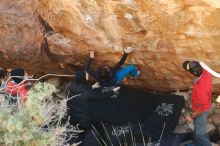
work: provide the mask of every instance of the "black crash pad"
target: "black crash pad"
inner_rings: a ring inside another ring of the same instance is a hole
[[[115,142],[114,145],[119,145],[118,138],[122,140],[126,138],[126,142],[131,143],[132,141],[131,132],[135,138],[136,142],[142,142],[143,138],[142,134],[147,142],[149,138],[153,141],[158,141],[161,137],[163,139],[162,142],[165,141],[163,145],[169,142],[169,139],[166,143],[166,138],[171,134],[175,127],[179,119],[184,102],[184,98],[182,96],[166,94],[156,94],[132,88],[128,86],[122,86],[118,97],[114,99],[109,99],[97,101],[92,101],[92,108],[91,115],[96,119],[96,123],[93,125],[98,132],[98,135],[102,135],[102,136],[106,143],[111,144],[108,137],[112,138],[112,141]],[[123,135],[120,135],[114,134],[114,129]],[[106,130],[110,134],[106,136]],[[164,135],[161,136],[162,130]],[[126,132],[123,134],[123,130]],[[105,128],[102,127],[105,125]]]

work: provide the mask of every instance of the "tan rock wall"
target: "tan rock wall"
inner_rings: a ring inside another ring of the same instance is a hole
[[[165,91],[181,89],[188,89],[191,85],[191,77],[183,71],[181,67],[182,62],[187,59],[201,60],[217,71],[220,71],[220,0],[118,0],[19,0],[15,1],[1,0],[0,5],[0,50],[1,66],[24,66],[29,72],[58,73],[70,73],[71,68],[70,63],[76,66],[82,66],[91,49],[96,50],[96,58],[95,65],[98,66],[105,64],[114,64],[119,59],[122,52],[122,48],[126,46],[131,46],[136,48],[135,52],[129,57],[126,63],[135,63],[142,70],[142,74],[138,80],[126,80],[126,83],[136,85],[150,89]],[[216,92],[220,84],[220,79],[214,79],[214,87]]]

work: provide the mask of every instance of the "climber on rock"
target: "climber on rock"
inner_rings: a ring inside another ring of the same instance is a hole
[[[98,81],[99,85],[103,87],[110,86],[114,86],[120,84],[125,77],[130,74],[132,78],[136,79],[139,76],[140,72],[135,65],[131,64],[126,66],[122,68],[121,67],[125,61],[129,53],[130,53],[134,50],[133,49],[132,47],[128,47],[124,49],[124,53],[120,61],[113,67],[112,68],[108,66],[103,67],[100,69],[92,69],[90,66],[95,56],[94,55],[94,51],[90,51],[90,55],[86,64],[85,69],[86,71]]]
[[[185,70],[188,71],[195,77],[193,81],[192,101],[192,105],[193,113],[189,116],[185,117],[188,122],[193,122],[194,124],[194,132],[195,146],[199,145],[200,146],[211,146],[211,143],[208,137],[207,130],[206,132],[207,124],[207,119],[211,106],[212,86],[212,77],[210,73],[201,66],[199,62],[195,61],[184,61],[182,65]]]

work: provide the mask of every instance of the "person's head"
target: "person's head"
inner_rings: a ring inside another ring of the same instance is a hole
[[[7,72],[3,69],[0,69],[0,80],[5,80],[7,76]]]
[[[190,73],[196,77],[199,77],[202,73],[202,68],[200,64],[198,63],[200,62],[194,61],[184,61],[182,65],[182,66],[185,70],[190,72]]]
[[[106,66],[102,68],[99,70],[99,76],[101,80],[107,80],[109,78],[110,70],[109,66]]]
[[[12,80],[14,81],[14,82],[18,84],[23,81],[23,80],[25,73],[24,69],[22,68],[17,68],[11,71]],[[17,76],[18,77],[13,77],[13,76]]]
[[[78,83],[78,84],[87,82],[89,78],[89,75],[86,71],[82,70],[81,71],[77,71],[74,78],[75,82]]]

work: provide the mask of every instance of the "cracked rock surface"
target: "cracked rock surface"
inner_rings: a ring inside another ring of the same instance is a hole
[[[0,0],[0,66],[10,68],[21,66],[32,74],[59,73],[69,74],[83,65],[91,49],[96,50],[95,66],[100,66],[106,64],[112,65],[117,62],[121,55],[123,47],[130,46],[136,48],[135,52],[128,57],[126,63],[133,63],[138,65],[142,72],[140,78],[137,80],[126,79],[125,83],[148,89],[163,91],[174,91],[178,89],[188,90],[191,86],[191,79],[190,75],[185,73],[181,67],[182,62],[187,59],[201,60],[215,70],[220,72],[220,4],[219,0],[166,0],[162,1],[158,0],[15,0],[11,1],[7,0]],[[219,79],[214,78],[214,91],[219,91]]]

